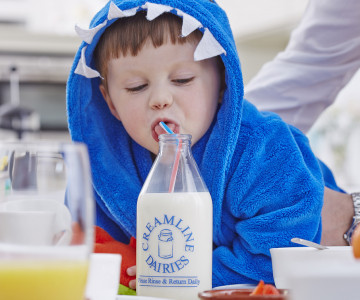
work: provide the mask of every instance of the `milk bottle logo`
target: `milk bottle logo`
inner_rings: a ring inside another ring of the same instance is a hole
[[[158,256],[161,258],[168,259],[173,257],[173,244],[172,231],[168,229],[164,229],[162,230],[161,230],[159,235],[158,236],[159,241],[158,244]]]
[[[143,259],[149,269],[159,274],[174,274],[185,268],[191,260],[195,249],[195,241],[194,234],[189,226],[185,223],[183,219],[174,215],[169,215],[165,214],[162,216],[157,216],[151,221],[147,223],[143,229],[141,238],[139,238],[141,242],[141,250]]]

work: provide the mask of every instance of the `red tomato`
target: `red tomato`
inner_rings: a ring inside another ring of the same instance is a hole
[[[265,284],[263,290],[263,295],[279,295],[280,293],[273,285],[269,284]]]
[[[264,281],[262,280],[260,280],[258,284],[255,288],[250,295],[250,296],[255,295],[262,295],[264,286]]]
[[[251,296],[258,295],[279,295],[280,293],[273,285],[269,284],[265,284],[263,280],[260,280],[258,284],[254,289],[249,295]]]

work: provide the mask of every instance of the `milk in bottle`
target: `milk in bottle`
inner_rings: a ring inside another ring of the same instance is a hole
[[[190,145],[191,135],[184,135],[166,134],[160,136],[160,151],[140,193],[137,206],[137,294],[144,296],[162,297],[172,299],[198,299],[197,293],[212,288],[212,200],[191,153]]]

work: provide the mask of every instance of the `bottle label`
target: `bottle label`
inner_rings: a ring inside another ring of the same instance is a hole
[[[138,274],[138,284],[145,286],[176,286],[197,287],[200,282],[197,276],[188,276],[185,274],[194,274],[189,266],[195,251],[195,235],[190,225],[182,218],[176,215],[163,214],[154,217],[143,224],[141,239],[141,250],[142,254],[141,259],[145,272]]]

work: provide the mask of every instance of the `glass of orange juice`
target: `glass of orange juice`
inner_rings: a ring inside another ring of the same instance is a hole
[[[84,300],[86,282],[89,259],[93,243],[94,203],[91,181],[90,165],[86,145],[79,143],[45,141],[37,142],[1,142],[0,147],[0,300]]]

